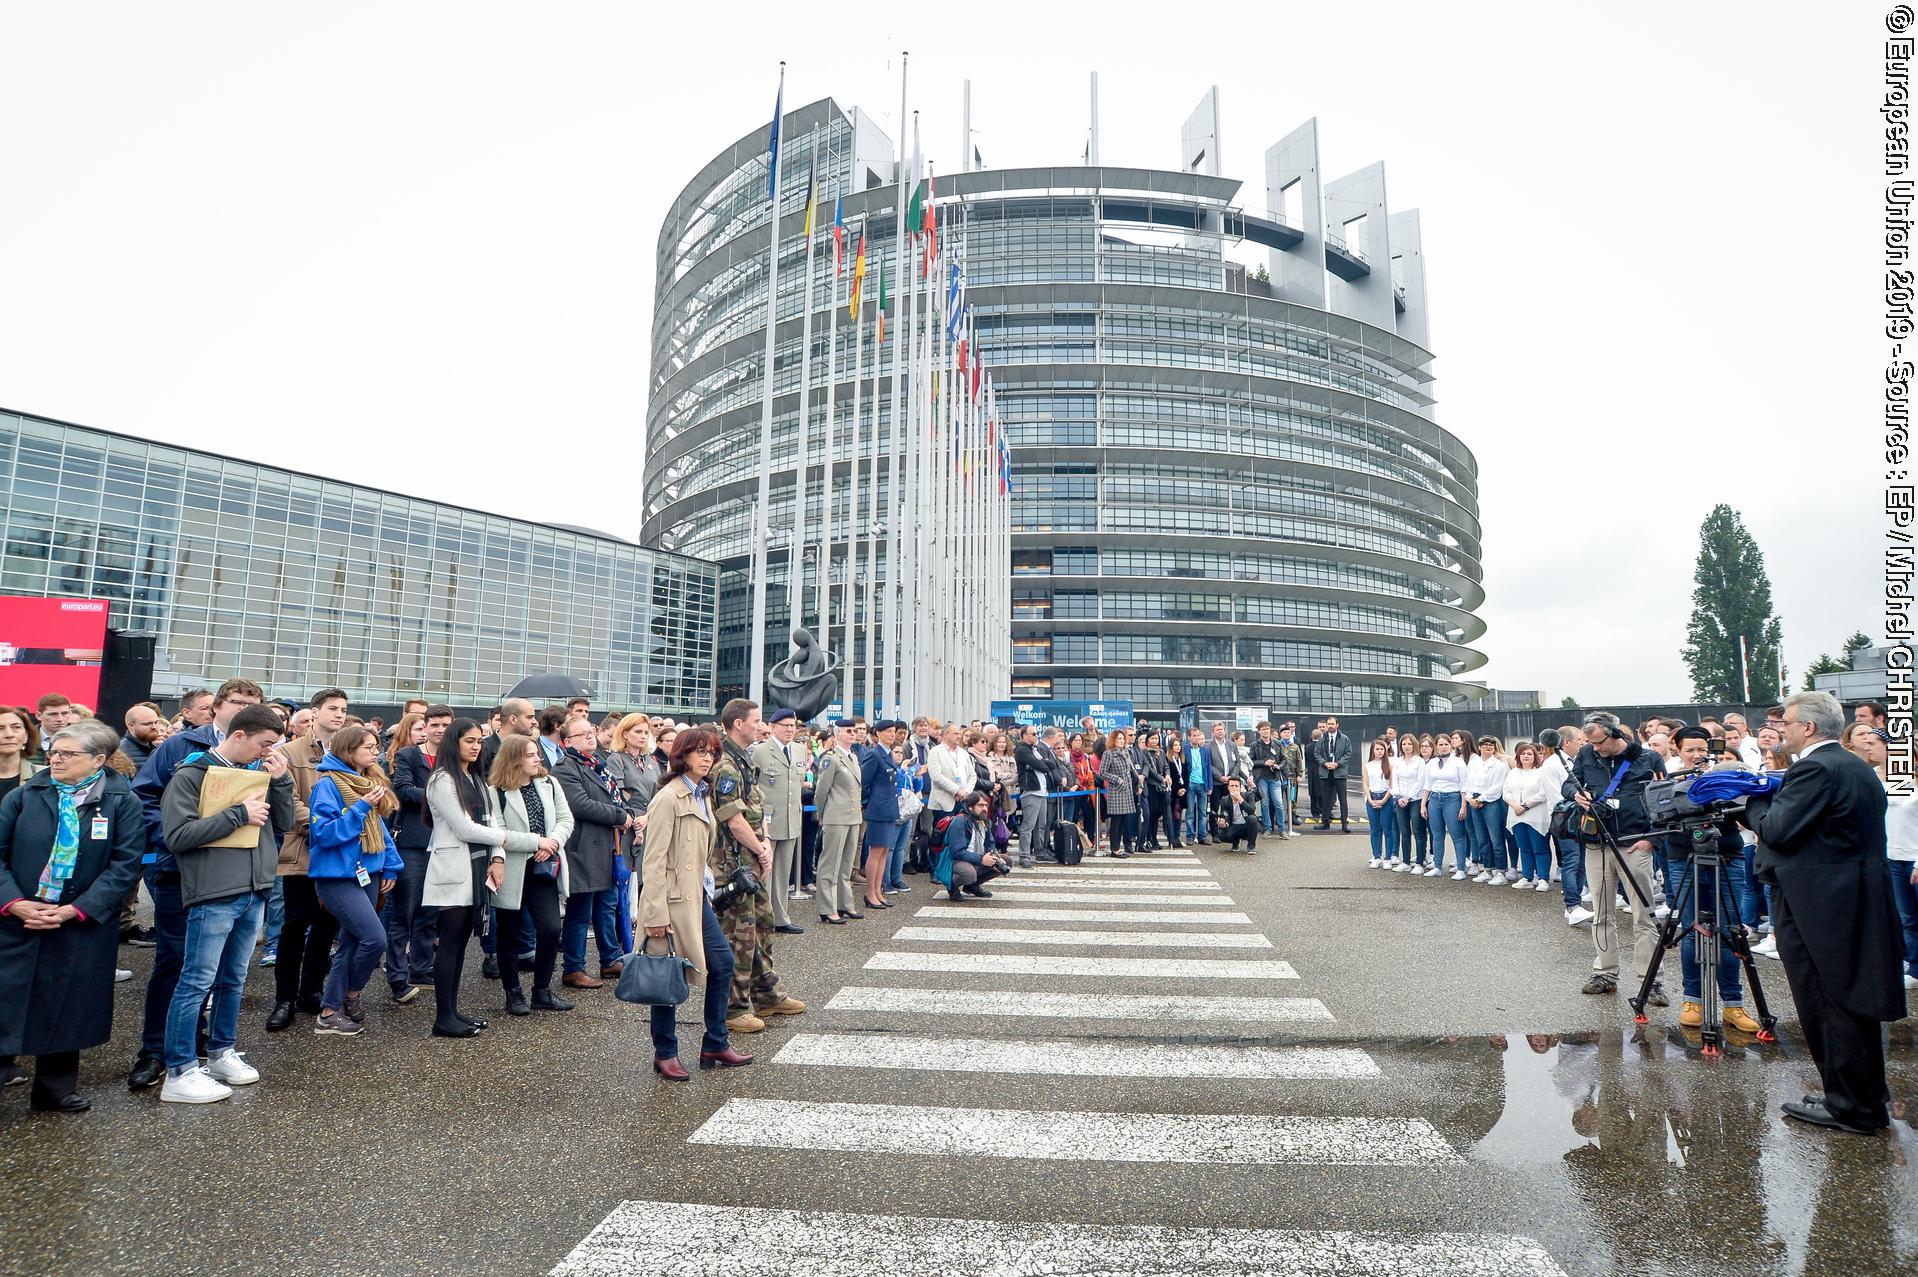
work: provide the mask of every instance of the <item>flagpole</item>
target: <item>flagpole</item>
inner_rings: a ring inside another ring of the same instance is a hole
[[[893,509],[894,591],[890,634],[894,656],[891,665],[898,678],[892,694],[894,707],[909,715],[925,712],[915,698],[914,667],[917,653],[908,651],[912,604],[916,603],[913,576],[917,565],[916,538],[907,535],[906,520],[911,516],[917,492],[917,464],[908,465],[908,449],[914,445],[919,417],[917,406],[924,393],[918,358],[918,281],[912,268],[906,230],[907,222],[902,220],[902,232],[897,246],[901,256],[906,331],[901,411],[894,421],[895,476],[899,479],[889,491]],[[915,115],[913,163],[908,180],[915,194],[921,162]]]
[[[769,133],[769,190],[770,214],[767,286],[767,309],[762,370],[762,398],[756,514],[760,532],[752,546],[752,611],[748,637],[749,651],[748,695],[755,700],[764,701],[766,594],[770,524],[762,517],[769,507],[772,453],[773,380],[777,313],[781,171],[779,137],[783,107],[783,87],[785,64],[782,60],[774,114]]]
[[[810,337],[813,309],[815,219],[817,196],[817,174],[819,130],[816,124],[812,136],[811,157],[807,180],[805,226],[805,271],[801,310],[802,314],[800,383],[795,475],[795,511],[788,560],[789,631],[803,626],[804,610],[804,564],[806,545],[808,478],[808,436],[810,432]],[[820,571],[824,575],[823,553]]]
[[[874,717],[889,717],[897,702],[895,690],[901,667],[898,654],[899,606],[897,597],[902,540],[898,523],[903,511],[901,495],[903,421],[908,353],[903,335],[910,324],[909,294],[901,296],[901,322],[895,322],[892,364],[892,380],[886,514],[889,536],[885,586],[879,598],[884,617],[877,622],[884,633],[885,660],[881,668],[882,680]],[[907,172],[907,97],[909,53],[901,52],[901,100],[895,247],[895,287],[905,288],[906,205],[916,173]],[[880,439],[875,435],[874,483],[877,487],[877,447]]]
[[[842,668],[845,672],[845,714],[849,717],[857,713],[857,695],[854,634],[861,575],[862,524],[859,516],[860,478],[863,445],[861,416],[865,350],[864,331],[856,316],[849,316],[855,349],[848,492],[846,567],[844,591],[844,634]],[[874,653],[868,644],[866,668],[869,672]],[[861,282],[855,269],[855,287]],[[863,243],[864,225],[862,220],[861,233]]]
[[[879,618],[879,553],[882,542],[878,498],[880,457],[882,450],[882,437],[879,427],[884,304],[884,266],[881,258],[881,286],[874,323],[879,329],[873,344],[871,457],[866,486],[866,559],[868,564],[864,585],[865,603],[864,612],[867,636],[866,695],[866,713],[870,720],[882,716],[883,669],[880,659],[882,633]],[[862,244],[866,233],[869,216],[861,221]],[[897,361],[895,357],[894,365],[896,381]]]
[[[834,269],[829,278],[828,298],[829,330],[825,433],[822,482],[822,517],[821,546],[815,608],[821,649],[831,650],[831,569],[833,564],[834,510],[834,476],[837,394],[837,332],[838,288],[843,254],[838,236],[838,203],[839,185],[836,160],[834,161],[835,213],[835,242]],[[849,650],[841,657],[841,669],[846,669],[850,659]]]

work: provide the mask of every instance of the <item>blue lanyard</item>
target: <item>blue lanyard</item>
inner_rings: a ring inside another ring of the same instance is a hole
[[[1624,775],[1629,770],[1630,762],[1622,759],[1614,773],[1611,781],[1601,797],[1601,801],[1608,800],[1616,790],[1621,782]]]

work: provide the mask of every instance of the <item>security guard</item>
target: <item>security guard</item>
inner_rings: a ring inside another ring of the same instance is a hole
[[[763,818],[757,771],[746,752],[758,741],[763,725],[757,703],[738,697],[723,706],[720,721],[725,738],[721,756],[709,775],[718,830],[710,868],[721,883],[739,866],[751,868],[761,880],[759,891],[740,897],[719,916],[734,953],[735,971],[727,1024],[731,1033],[754,1033],[766,1027],[762,1015],[797,1015],[807,1010],[806,1004],[787,995],[772,965],[773,916],[766,883],[771,877],[773,846],[762,834]]]
[[[803,795],[807,770],[805,762],[796,760],[793,742],[799,723],[795,710],[784,708],[775,710],[769,718],[771,736],[750,746],[747,756],[757,770],[764,815],[763,835],[773,844],[772,872],[768,880],[774,928],[779,934],[803,935],[803,929],[792,924],[788,909],[788,895],[803,824]]]

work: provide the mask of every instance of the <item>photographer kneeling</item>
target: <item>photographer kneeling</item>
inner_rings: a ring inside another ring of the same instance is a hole
[[[1228,844],[1228,850],[1237,851],[1241,841],[1245,842],[1248,854],[1257,854],[1257,841],[1260,830],[1258,802],[1248,795],[1242,778],[1232,775],[1213,795],[1212,825],[1214,841]]]
[[[951,878],[948,894],[952,902],[961,902],[961,893],[986,899],[993,894],[983,888],[984,883],[1006,873],[991,843],[990,799],[986,793],[975,791],[963,800],[960,808],[950,819],[944,834],[944,848],[952,855]]]
[[[1692,862],[1693,834],[1683,829],[1667,836],[1666,851],[1675,882],[1668,885],[1668,897],[1682,901],[1680,956],[1684,994],[1679,1019],[1682,1027],[1695,1028],[1703,1025],[1701,998],[1702,975],[1696,956],[1695,925],[1699,895],[1706,894],[1711,899],[1720,934],[1740,926],[1738,903],[1745,888],[1744,848],[1737,824],[1727,815],[1715,826],[1723,864],[1715,876],[1723,876],[1723,883],[1715,882],[1713,872]],[[1762,1026],[1744,1010],[1740,959],[1729,945],[1720,945],[1717,976],[1722,1021],[1727,1028],[1756,1035]],[[1678,751],[1673,776],[1682,779],[1690,773],[1702,774],[1714,767],[1710,734],[1700,727],[1683,727],[1672,738]],[[1735,756],[1723,765],[1734,768],[1743,766]]]
[[[1640,984],[1658,946],[1658,927],[1650,905],[1652,852],[1649,818],[1644,801],[1645,787],[1660,775],[1655,755],[1631,737],[1613,714],[1596,710],[1585,717],[1583,731],[1587,742],[1578,752],[1562,794],[1582,809],[1572,822],[1585,851],[1585,869],[1593,894],[1594,974],[1581,990],[1598,996],[1618,991],[1618,938],[1615,917],[1620,877],[1618,858],[1602,843],[1598,826],[1616,842],[1635,884],[1626,890],[1633,915],[1633,986]],[[1660,984],[1653,983],[1648,1005],[1666,1007],[1670,1003]]]

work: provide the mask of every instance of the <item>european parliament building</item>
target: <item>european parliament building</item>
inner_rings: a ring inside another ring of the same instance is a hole
[[[236,676],[253,678],[274,697],[304,698],[326,686],[341,686],[357,705],[395,705],[414,695],[471,709],[492,706],[527,672],[573,673],[594,688],[596,705],[688,716],[712,713],[716,572],[713,566],[581,529],[533,523],[0,409],[0,498],[4,498],[0,594],[106,599],[110,626],[157,635],[154,694],[165,699]]]
[[[1181,129],[1179,166],[1165,169],[1102,166],[1094,143],[1081,165],[939,173],[935,190],[944,243],[963,257],[980,346],[1012,447],[1012,697],[1128,701],[1161,717],[1184,702],[1268,702],[1283,712],[1434,710],[1482,690],[1460,677],[1480,666],[1481,550],[1475,457],[1437,421],[1419,214],[1390,207],[1382,165],[1324,180],[1314,120],[1266,149],[1262,191],[1221,174],[1216,89]],[[847,284],[832,273],[831,191],[842,192],[846,224],[865,228],[869,251],[891,263],[899,189],[895,144],[862,112],[824,99],[785,115],[770,506],[757,510],[769,214],[766,126],[737,139],[694,176],[672,206],[659,236],[642,542],[720,564],[719,697],[747,682],[751,540],[763,527],[769,556],[768,663],[783,654],[790,585],[799,578],[805,621],[818,628],[818,572],[825,571],[829,638],[854,610],[851,669],[870,661],[847,539],[874,536],[850,473],[854,368],[866,361],[862,474],[889,507],[891,344],[854,343],[843,321]],[[823,200],[814,249],[826,261],[807,297],[803,228],[810,147],[817,140]],[[800,430],[808,438],[806,543],[792,553]],[[833,412],[832,542],[821,545],[828,404]],[[801,366],[810,366],[809,422],[799,422]],[[842,311],[830,370],[828,308]],[[809,305],[811,359],[800,356]]]

